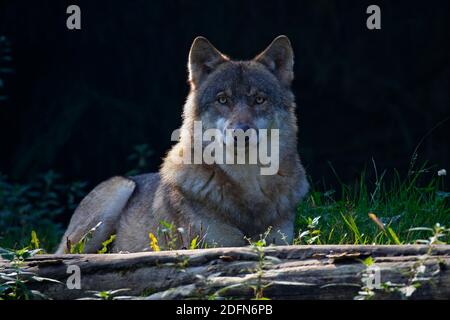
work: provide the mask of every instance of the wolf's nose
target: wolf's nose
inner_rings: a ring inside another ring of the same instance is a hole
[[[238,140],[238,134],[236,134],[236,130],[242,130],[242,133],[240,131],[239,134],[244,134],[245,134],[248,129],[249,131],[250,127],[250,126],[246,124],[237,124],[235,128],[234,129],[235,133],[234,134],[234,141],[237,142]],[[249,136],[247,135],[245,135],[245,142],[248,143],[249,141]]]

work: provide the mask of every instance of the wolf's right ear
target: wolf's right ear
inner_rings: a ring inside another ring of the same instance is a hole
[[[254,60],[264,65],[285,85],[289,86],[294,78],[293,65],[294,67],[294,56],[292,46],[287,36],[281,35],[276,38],[264,51],[257,56]]]
[[[190,50],[188,64],[189,77],[189,81],[193,88],[198,87],[202,80],[210,73],[220,64],[229,60],[229,58],[216,49],[206,38],[202,37],[197,37],[193,42]]]

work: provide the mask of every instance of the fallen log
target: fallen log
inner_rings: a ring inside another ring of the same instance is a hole
[[[323,246],[300,246],[221,248],[123,254],[37,255],[25,261],[23,268],[40,276],[60,280],[62,284],[43,281],[32,284],[32,288],[54,299],[75,299],[92,297],[91,291],[102,291],[129,288],[120,294],[137,299],[235,298],[244,299],[265,297],[272,299],[350,299],[371,297],[375,299],[450,299],[450,245],[425,246],[421,245],[378,246],[327,245]],[[73,281],[78,267],[81,288],[69,289],[68,282]],[[0,260],[0,268],[10,268],[8,261]]]

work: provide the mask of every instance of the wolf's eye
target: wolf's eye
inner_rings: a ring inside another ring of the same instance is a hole
[[[220,95],[217,99],[217,101],[221,104],[226,104],[228,101],[227,97],[223,95]]]
[[[263,97],[259,96],[257,96],[255,100],[256,103],[258,104],[262,104],[267,100]]]

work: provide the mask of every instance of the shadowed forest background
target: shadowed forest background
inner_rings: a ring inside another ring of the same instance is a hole
[[[88,189],[110,176],[127,173],[137,165],[129,155],[137,152],[134,146],[146,144],[146,162],[140,165],[147,171],[156,171],[171,144],[170,135],[181,123],[182,106],[188,91],[186,67],[188,51],[193,39],[200,34],[207,37],[218,49],[236,59],[251,59],[280,34],[286,34],[291,40],[296,57],[293,90],[297,98],[299,121],[299,152],[312,181],[323,181],[332,186],[336,181],[330,162],[343,182],[351,183],[374,159],[379,170],[396,168],[401,172],[407,172],[415,147],[426,136],[418,152],[418,162],[426,161],[437,169],[450,168],[449,130],[450,122],[445,122],[426,137],[428,131],[450,115],[450,1],[375,1],[382,9],[382,30],[371,31],[366,28],[366,8],[374,1],[182,1],[0,1],[0,55],[11,57],[0,61],[0,172],[14,182],[25,183],[38,174],[52,170],[60,174],[62,181],[86,181]],[[82,31],[69,31],[66,27],[66,9],[69,4],[79,4],[82,14]],[[67,221],[70,209],[62,219]]]

